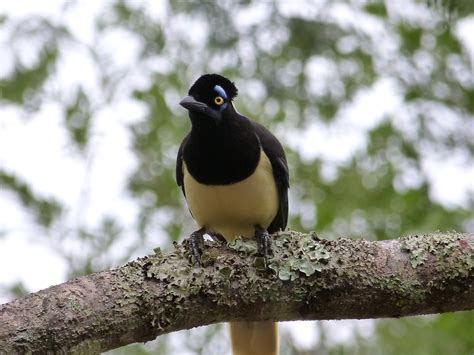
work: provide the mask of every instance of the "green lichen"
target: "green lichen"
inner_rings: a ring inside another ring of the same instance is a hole
[[[273,255],[265,259],[257,254],[257,240],[238,238],[227,247],[210,242],[204,244],[202,259],[204,267],[197,266],[185,245],[177,245],[173,252],[163,254],[159,251],[137,263],[146,279],[157,282],[161,290],[156,294],[147,293],[138,295],[132,293],[126,302],[146,302],[157,306],[149,312],[151,326],[168,331],[169,326],[189,316],[186,310],[193,297],[203,297],[206,301],[230,310],[236,307],[240,310],[243,304],[261,304],[266,308],[278,303],[280,314],[285,312],[280,308],[287,303],[290,310],[295,301],[311,305],[324,292],[334,289],[343,290],[354,287],[386,290],[387,297],[394,297],[400,310],[426,300],[430,291],[417,278],[406,274],[406,269],[395,270],[393,274],[378,274],[376,261],[382,248],[373,242],[340,238],[335,241],[320,240],[316,234],[304,234],[293,232],[281,232],[271,238]],[[441,270],[445,268],[454,275],[471,270],[474,264],[471,247],[460,252],[458,236],[440,237],[435,235],[423,237],[412,236],[402,240],[401,250],[409,254],[410,265],[414,270],[424,264],[431,263]],[[449,271],[453,264],[460,263],[457,271]],[[439,283],[434,279],[432,283],[438,287]]]
[[[202,267],[194,264],[187,248],[183,246],[177,246],[175,252],[165,255],[153,255],[143,268],[147,279],[154,280],[164,287],[162,295],[168,295],[164,302],[160,302],[160,296],[146,295],[141,297],[162,305],[152,313],[152,326],[163,329],[185,315],[181,310],[193,295],[205,294],[206,300],[219,306],[234,307],[241,302],[250,304],[258,302],[264,302],[269,304],[279,299],[281,290],[279,286],[274,283],[278,273],[266,268],[266,260],[257,254],[257,242],[253,239],[238,238],[233,242],[229,244],[229,249],[237,251],[237,253],[231,252],[210,242],[205,243],[201,260],[204,266]],[[311,254],[309,260],[316,258]],[[305,266],[299,266],[303,271]]]
[[[411,236],[404,238],[401,244],[401,251],[409,253],[411,265],[415,269],[423,263],[428,261],[432,264],[431,269],[435,272],[431,275],[432,279],[428,281],[423,289],[428,293],[433,289],[444,290],[448,289],[453,290],[459,293],[472,287],[469,278],[473,278],[474,264],[473,248],[467,241],[463,239],[463,235],[458,233],[447,233],[443,234],[434,234],[423,236]],[[417,288],[415,284],[410,291],[416,295]],[[454,280],[454,285],[449,281]]]
[[[429,250],[426,250],[426,245],[422,242],[420,237],[416,236],[410,236],[403,240],[401,250],[405,252],[410,252],[410,262],[412,267],[415,268],[420,265],[423,265],[428,259],[428,254]]]
[[[267,265],[266,258],[260,256],[256,256],[254,260],[253,266],[259,271],[262,272],[266,270],[267,269]]]
[[[410,253],[410,261],[413,268],[423,265],[429,258],[430,254],[440,259],[450,256],[455,249],[459,246],[459,241],[460,237],[457,235],[437,235],[435,234],[428,237],[415,235],[406,237],[403,240],[401,244],[401,251]]]
[[[452,278],[462,275],[467,276],[474,266],[474,261],[471,247],[461,248],[462,240],[462,235],[457,233],[449,234],[434,234],[427,236],[409,236],[404,238],[401,244],[401,251],[410,253],[410,260],[411,266],[415,269],[426,262],[430,258],[434,259],[436,272],[447,274]]]
[[[238,251],[241,256],[245,257],[256,254],[258,249],[256,241],[253,239],[238,237],[233,241],[227,244],[230,248],[235,250]]]
[[[219,272],[225,279],[230,279],[233,273],[233,271],[229,266],[228,268],[227,266],[220,269]]]
[[[310,276],[317,272],[321,272],[330,257],[329,251],[326,248],[319,240],[315,234],[308,235],[291,232],[281,232],[273,241],[274,245],[273,250],[275,257],[269,259],[269,264],[265,266],[264,259],[256,256],[257,252],[257,245],[254,239],[237,238],[231,243],[229,243],[229,247],[239,252],[242,257],[255,256],[254,265],[258,270],[262,271],[267,268],[274,271],[279,278],[284,281],[293,281],[302,276]]]
[[[275,242],[275,252],[276,258],[270,260],[269,268],[275,271],[280,279],[284,281],[293,281],[303,275],[310,276],[317,272],[321,272],[328,263],[330,257],[330,253],[324,244],[319,241],[316,234],[306,235],[295,235],[295,233],[288,233],[284,232],[279,234]]]
[[[383,279],[379,278],[379,286],[381,290],[387,290],[393,293],[398,294],[400,298],[397,302],[397,305],[401,308],[409,305],[421,303],[425,300],[428,295],[426,291],[422,286],[420,282],[415,279],[408,279],[402,275],[398,275],[394,274],[384,278]]]
[[[462,262],[467,266],[467,270],[471,271],[474,270],[474,257],[473,253],[469,253],[467,252],[463,254],[462,258]]]
[[[188,297],[189,295],[196,294],[200,291],[202,283],[204,279],[204,272],[202,268],[193,267],[186,258],[178,258],[176,254],[169,254],[167,258],[160,263],[153,263],[146,271],[147,278],[152,278],[167,284],[170,294],[179,298],[184,297]]]

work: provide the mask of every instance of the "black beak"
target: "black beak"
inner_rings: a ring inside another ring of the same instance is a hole
[[[189,95],[182,99],[179,104],[185,108],[189,111],[201,113],[207,116],[216,120],[220,120],[221,118],[221,112],[214,110],[204,103],[195,100],[194,97]]]

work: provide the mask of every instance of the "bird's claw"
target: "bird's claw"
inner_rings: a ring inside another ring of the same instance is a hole
[[[268,263],[267,262],[268,255],[269,257],[272,253],[271,248],[271,241],[270,236],[267,230],[259,226],[255,226],[255,236],[257,240],[258,252],[261,256],[263,256],[265,263],[265,267]]]
[[[227,243],[226,239],[221,234],[217,233],[209,233],[210,236],[214,242],[223,244]]]
[[[203,266],[202,262],[201,257],[203,251],[204,243],[204,235],[206,232],[203,228],[193,232],[190,236],[189,240],[189,244],[191,251],[191,253],[193,257],[198,264],[198,265]]]

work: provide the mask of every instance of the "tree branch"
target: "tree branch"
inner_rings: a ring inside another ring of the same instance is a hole
[[[340,239],[332,241],[319,239],[315,234],[303,234],[295,232],[283,232],[274,237],[273,244],[274,256],[265,270],[263,258],[255,256],[255,241],[238,240],[229,248],[207,242],[203,257],[205,267],[192,266],[186,246],[176,245],[174,251],[166,253],[160,251],[113,270],[88,275],[29,295],[0,306],[0,348],[7,353],[81,352],[96,353],[131,343],[149,341],[162,334],[212,323],[237,320],[302,320],[393,317],[474,309],[474,235],[454,233],[412,236],[395,240],[372,242],[364,240]]]

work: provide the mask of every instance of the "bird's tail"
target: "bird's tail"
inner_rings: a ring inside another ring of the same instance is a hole
[[[276,322],[266,321],[262,321],[260,322],[233,322],[229,323],[230,327],[230,332],[232,345],[233,355],[277,355],[279,346],[278,337],[278,328]]]

